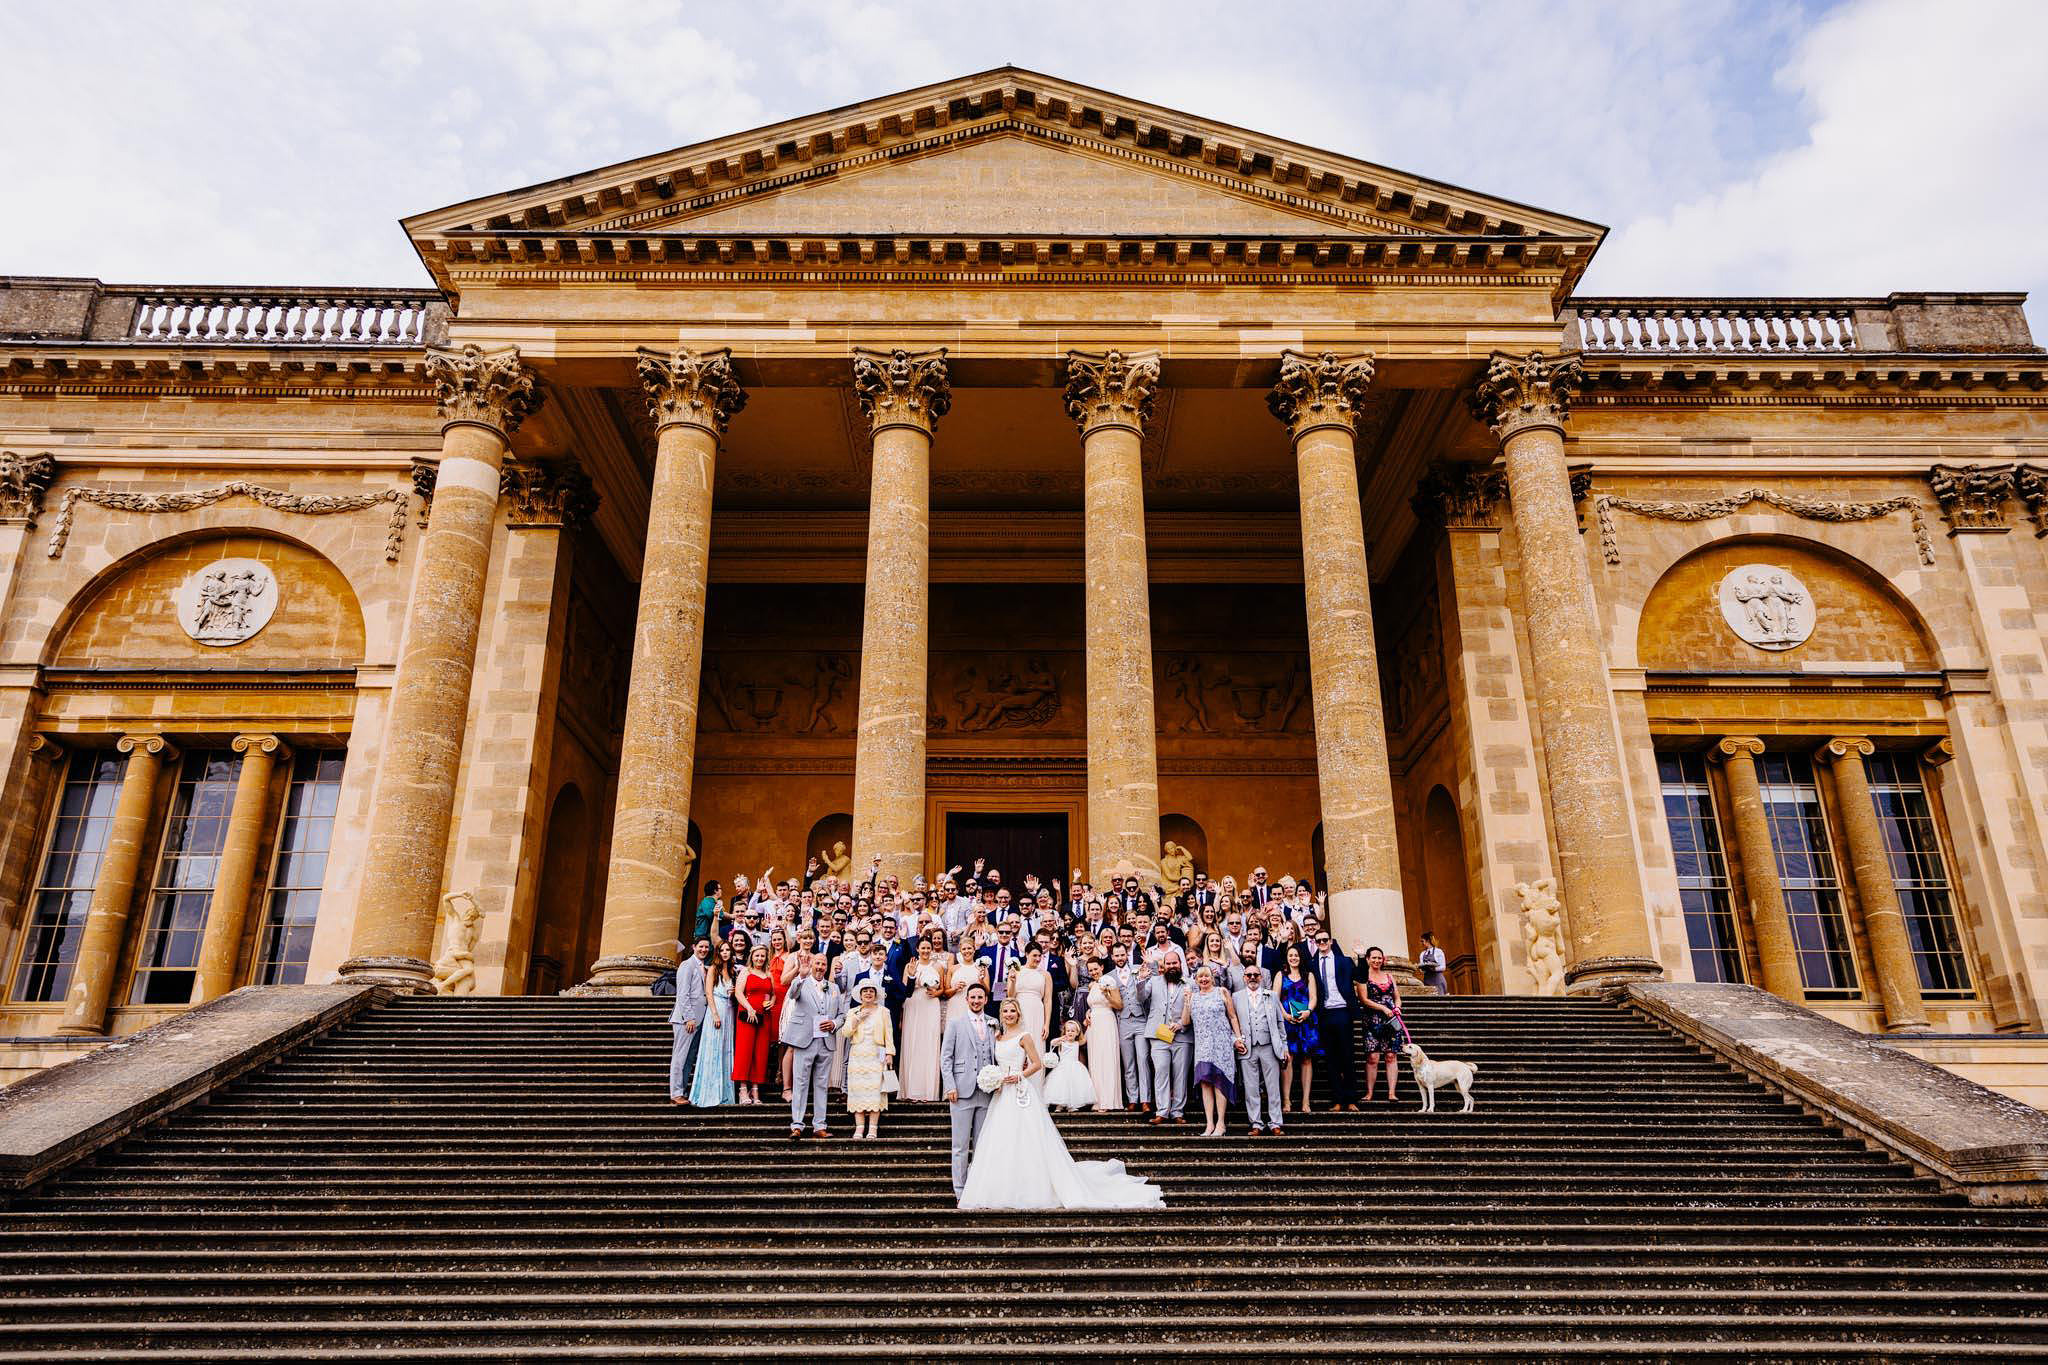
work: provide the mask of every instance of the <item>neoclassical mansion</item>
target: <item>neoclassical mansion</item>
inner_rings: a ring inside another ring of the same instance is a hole
[[[1875,1033],[2038,1033],[2048,996],[2048,368],[2014,294],[1765,299],[1579,297],[1602,227],[1019,69],[1000,69],[424,213],[405,222],[433,286],[390,290],[107,285],[93,279],[0,278],[0,1061],[20,1072],[247,984],[354,978],[495,994],[636,988],[661,966],[704,880],[823,862],[910,876],[980,857],[1049,878],[1190,863],[1219,877],[1263,865],[1325,887],[1340,940],[1407,956],[1433,931],[1463,992],[1593,991],[1641,977],[1746,981]]]

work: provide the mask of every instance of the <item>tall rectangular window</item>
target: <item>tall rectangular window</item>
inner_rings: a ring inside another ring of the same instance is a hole
[[[199,950],[229,822],[240,762],[231,751],[195,751],[184,758],[167,820],[129,998],[132,1004],[186,1004],[191,999]]]
[[[111,750],[78,752],[71,758],[53,819],[48,849],[34,891],[12,997],[23,1002],[61,1002],[68,992],[126,766],[126,756]]]
[[[271,881],[254,979],[258,984],[299,984],[305,979],[340,790],[344,756],[340,751],[307,750],[297,754],[281,823],[276,864]]]
[[[1695,978],[1704,982],[1742,982],[1744,976],[1726,860],[1703,753],[1660,753],[1658,759],[1664,811],[1676,861],[1677,876]]]
[[[1868,782],[1885,843],[1890,870],[1899,899],[1923,994],[1953,996],[1971,993],[1970,977],[1934,816],[1915,757],[1909,754],[1880,751],[1865,759]]]
[[[1821,994],[1852,995],[1857,989],[1854,961],[1843,907],[1838,872],[1823,814],[1811,756],[1802,754],[1767,753],[1758,758],[1759,782],[1805,990]]]

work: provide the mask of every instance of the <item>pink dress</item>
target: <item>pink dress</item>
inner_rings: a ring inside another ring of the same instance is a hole
[[[937,1101],[940,1094],[940,1060],[943,1025],[944,1005],[936,992],[944,978],[943,967],[935,962],[920,965],[913,980],[915,988],[903,1004],[902,1017],[903,1035],[899,1066],[900,1100],[907,1102]]]
[[[1096,1111],[1110,1111],[1120,1109],[1123,1103],[1121,1089],[1122,1073],[1116,1016],[1106,999],[1102,982],[1098,981],[1089,987],[1085,1040],[1088,1072],[1094,1088]]]

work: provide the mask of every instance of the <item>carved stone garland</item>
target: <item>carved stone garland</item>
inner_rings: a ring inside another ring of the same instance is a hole
[[[1595,505],[1604,562],[1617,565],[1621,558],[1612,512],[1618,510],[1653,519],[1677,522],[1697,522],[1727,517],[1753,502],[1762,502],[1803,519],[1835,523],[1850,523],[1876,519],[1897,511],[1908,511],[1921,564],[1932,565],[1935,559],[1919,499],[1905,495],[1867,503],[1831,502],[1781,493],[1766,488],[1750,488],[1716,499],[1687,502],[1631,499],[1610,494],[1596,495]]]
[[[364,510],[382,503],[391,505],[385,556],[388,563],[398,560],[410,510],[411,489],[387,489],[374,493],[354,495],[301,495],[240,480],[205,489],[171,493],[148,493],[83,486],[65,490],[48,546],[48,557],[60,557],[69,538],[76,503],[85,502],[113,510],[150,514],[192,511],[237,496],[246,497],[276,511],[299,515],[330,515]]]

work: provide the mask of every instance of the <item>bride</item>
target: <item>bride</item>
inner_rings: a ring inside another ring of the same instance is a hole
[[[1004,1077],[990,1102],[959,1201],[960,1209],[1132,1209],[1164,1207],[1163,1194],[1156,1185],[1127,1173],[1121,1160],[1077,1162],[1071,1157],[1032,1079],[1045,1069],[1035,1034],[1024,1028],[1018,1002],[1012,997],[1001,1004],[1002,1033],[994,1047],[995,1066]]]

